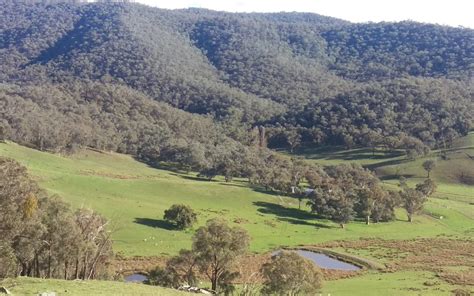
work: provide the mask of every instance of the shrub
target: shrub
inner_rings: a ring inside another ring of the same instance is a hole
[[[264,286],[262,290],[262,294],[269,295],[315,295],[321,286],[322,280],[322,275],[319,269],[310,261],[303,258],[294,252],[281,252],[281,253],[273,257],[271,262],[264,264],[262,268],[262,272],[265,278]]]
[[[188,206],[180,204],[174,204],[169,209],[165,211],[164,215],[164,219],[173,223],[175,223],[178,229],[183,229],[191,227],[197,220],[197,216],[195,212]]]

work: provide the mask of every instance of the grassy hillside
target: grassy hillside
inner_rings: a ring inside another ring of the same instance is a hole
[[[369,273],[359,277],[325,282],[322,291],[323,295],[331,294],[337,296],[377,296],[382,293],[387,296],[395,296],[402,295],[406,296],[425,295],[441,296],[442,295],[449,295],[452,290],[463,287],[446,284],[439,280],[433,273],[417,271],[410,272],[400,272],[383,274],[375,273]],[[8,279],[0,282],[0,286],[4,286],[8,289],[15,295],[36,295],[41,292],[55,292],[59,295],[89,295],[93,296],[106,295],[149,295],[172,296],[189,295],[191,294],[159,287],[139,284],[105,281],[75,281],[53,280],[21,277],[16,279]],[[435,284],[431,286],[424,284],[428,282]]]
[[[455,289],[469,290],[471,286],[464,284],[474,273],[469,264],[472,257],[463,253],[463,246],[473,238],[474,202],[473,186],[461,183],[455,176],[455,172],[463,168],[472,174],[472,167],[464,153],[473,154],[474,133],[458,142],[445,161],[440,159],[432,177],[439,183],[438,194],[428,202],[424,215],[416,216],[414,223],[408,223],[403,209],[397,211],[398,218],[395,222],[366,225],[361,221],[351,222],[344,231],[331,222],[316,219],[306,211],[298,210],[298,201],[257,191],[241,179],[227,184],[222,179],[212,182],[202,181],[189,174],[182,174],[151,168],[126,155],[88,150],[72,156],[62,156],[41,152],[11,143],[0,144],[0,155],[14,158],[24,164],[42,187],[51,193],[62,196],[76,207],[86,206],[96,209],[111,219],[116,230],[114,234],[114,249],[126,256],[159,256],[176,254],[179,249],[189,247],[193,231],[176,231],[162,219],[163,211],[173,203],[186,203],[198,211],[200,226],[209,218],[220,216],[248,230],[252,237],[251,248],[253,252],[262,252],[274,249],[281,245],[290,245],[324,243],[335,250],[386,264],[391,272],[365,272],[356,277],[325,281],[322,292],[334,295],[379,295],[383,291],[383,295],[448,295]],[[182,295],[176,291],[135,284],[95,281],[86,282],[20,278],[4,280],[1,284],[17,295],[34,295],[39,292],[54,291],[64,295]],[[354,150],[346,154],[337,151],[314,154],[304,154],[308,159],[326,164],[354,161],[373,167],[388,186],[396,186],[395,173],[406,175],[411,183],[423,180],[425,174],[420,165],[423,160],[404,162],[402,157],[396,155],[388,156],[379,151],[373,157],[371,151]],[[443,253],[443,264],[429,256],[436,250],[433,257]],[[335,240],[350,240],[343,245]],[[418,238],[434,238],[430,241],[423,241]],[[456,279],[460,270],[463,277]],[[451,284],[446,279],[456,278]]]
[[[359,277],[326,282],[323,288],[323,293],[326,293],[337,296],[377,296],[381,295],[390,296],[399,296],[397,295],[410,296],[427,295],[434,296],[451,295],[451,292],[456,289],[462,289],[470,291],[464,287],[450,285],[439,280],[432,272],[411,271],[406,272],[401,272],[378,274],[380,273],[369,273]]]
[[[54,280],[50,280],[34,278],[21,277],[14,279],[8,279],[0,282],[0,286],[6,287],[14,295],[37,295],[44,292],[56,292],[56,295],[68,295],[72,296],[79,295],[101,296],[112,295],[149,295],[172,296],[188,295],[190,294],[174,290],[160,287],[143,285],[139,284],[107,281],[76,281]]]
[[[309,161],[323,165],[333,165],[350,162],[358,163],[375,171],[379,177],[388,184],[397,184],[400,176],[405,176],[410,184],[421,182],[426,178],[427,174],[422,167],[422,163],[428,159],[433,159],[437,161],[437,165],[431,173],[432,177],[438,185],[438,190],[435,196],[436,198],[453,200],[469,203],[473,201],[474,197],[474,160],[469,157],[474,157],[474,132],[471,132],[468,136],[458,139],[454,144],[453,148],[445,150],[447,159],[441,159],[442,150],[435,150],[429,156],[412,161],[407,160],[403,151],[388,152],[382,149],[376,149],[375,152],[367,148],[359,148],[350,150],[334,147],[328,147],[317,149],[305,149],[298,151],[297,156],[303,157]]]
[[[257,252],[269,251],[283,245],[311,244],[335,240],[347,239],[354,240],[364,237],[375,237],[387,239],[407,239],[419,237],[432,237],[441,235],[464,236],[472,236],[472,206],[468,203],[473,200],[472,186],[463,186],[448,182],[440,184],[440,194],[428,203],[427,209],[432,215],[417,216],[414,223],[407,223],[404,210],[397,210],[397,221],[366,226],[361,220],[348,225],[344,231],[330,221],[318,220],[305,210],[298,210],[298,202],[292,199],[260,192],[241,180],[230,183],[226,183],[221,180],[210,182],[197,179],[192,175],[185,175],[163,170],[154,169],[136,161],[129,156],[88,150],[71,157],[67,157],[40,152],[11,143],[0,144],[0,155],[11,157],[26,165],[33,176],[51,193],[59,195],[76,207],[92,207],[111,219],[116,229],[114,236],[114,249],[126,256],[155,256],[176,254],[180,249],[190,247],[193,230],[185,231],[176,231],[169,224],[162,220],[163,211],[174,203],[186,203],[199,212],[199,226],[209,219],[218,216],[222,217],[247,229],[252,237],[251,250]],[[416,169],[418,162],[406,163],[407,169]],[[422,178],[423,172],[419,171],[417,177]],[[448,199],[452,196],[460,196],[454,200]],[[434,175],[438,176],[441,172],[435,171]],[[445,219],[438,219],[441,214]],[[391,168],[384,166],[383,170]]]

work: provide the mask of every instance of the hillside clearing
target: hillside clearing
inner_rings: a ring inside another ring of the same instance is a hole
[[[406,239],[419,237],[450,236],[471,236],[473,232],[472,219],[466,204],[460,202],[469,198],[470,186],[464,187],[453,184],[440,184],[440,190],[446,190],[452,193],[462,194],[463,198],[454,202],[444,199],[434,199],[428,203],[427,210],[431,213],[443,215],[444,219],[440,220],[431,215],[416,216],[414,223],[407,223],[404,210],[397,210],[397,221],[366,226],[362,221],[353,222],[343,231],[337,225],[329,221],[317,219],[304,206],[302,210],[298,210],[298,201],[290,198],[265,193],[251,187],[241,179],[228,184],[221,179],[210,182],[201,180],[189,175],[151,168],[125,155],[87,150],[73,156],[67,157],[41,152],[11,143],[0,144],[0,155],[11,157],[23,163],[43,187],[53,194],[58,194],[75,207],[92,207],[112,220],[115,229],[114,238],[114,247],[117,252],[125,256],[167,256],[176,254],[181,248],[189,248],[193,230],[175,231],[170,224],[162,220],[164,210],[174,203],[183,203],[189,205],[198,212],[198,226],[203,225],[206,220],[218,216],[226,218],[229,222],[247,229],[252,237],[251,250],[255,252],[262,252],[285,246],[307,245],[334,240],[355,240],[365,237],[375,237],[387,239]]]

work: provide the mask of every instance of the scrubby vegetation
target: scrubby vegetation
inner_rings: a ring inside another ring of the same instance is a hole
[[[221,219],[212,219],[207,222],[206,226],[198,229],[193,238],[192,250],[181,250],[178,256],[174,257],[168,261],[165,269],[159,268],[152,271],[149,282],[147,283],[177,288],[184,283],[190,285],[194,285],[197,281],[197,276],[198,272],[207,277],[211,284],[211,289],[213,292],[228,295],[235,289],[232,283],[240,274],[232,270],[237,259],[248,251],[249,237],[246,231],[241,228],[228,226],[226,221]]]
[[[167,160],[203,171],[203,176],[211,177],[224,171],[231,176],[242,174],[224,164],[240,162],[233,155],[245,155],[247,147],[259,142],[253,127],[267,126],[266,138],[271,147],[296,147],[309,144],[331,144],[385,146],[391,149],[404,148],[411,157],[426,154],[427,147],[448,146],[457,137],[467,134],[472,126],[473,93],[471,84],[474,34],[472,30],[406,22],[354,25],[340,20],[308,14],[231,14],[200,10],[167,11],[134,4],[114,3],[34,5],[8,2],[2,6],[1,91],[2,112],[0,122],[7,138],[46,150],[66,150],[86,146],[130,153],[148,162]],[[207,116],[192,116],[175,108]]]
[[[367,237],[394,239],[451,235],[468,240],[472,235],[472,166],[472,142],[461,143],[474,127],[474,91],[472,84],[474,58],[474,30],[408,22],[355,24],[314,14],[287,13],[269,14],[233,14],[197,9],[165,11],[123,1],[100,1],[96,3],[56,1],[5,1],[0,8],[0,154],[13,157],[29,168],[36,183],[16,161],[0,157],[0,277],[24,275],[44,278],[85,279],[110,278],[112,247],[123,256],[167,256],[168,261],[150,272],[148,283],[176,288],[185,283],[192,285],[203,279],[209,280],[212,290],[230,294],[242,273],[234,267],[248,250],[264,252],[285,245],[315,244],[339,239],[352,240]],[[262,266],[261,293],[313,293],[320,289],[321,276],[316,267],[285,252]],[[457,279],[457,272],[422,269],[460,287],[466,283]],[[109,222],[98,213],[118,223],[117,232],[112,234]],[[72,203],[71,207],[53,194],[59,194]],[[85,203],[99,212],[83,208]],[[196,224],[197,232],[188,230]]]
[[[282,252],[274,256],[270,262],[263,265],[263,270],[262,272],[265,278],[264,288],[262,290],[263,295],[316,295],[321,287],[322,279],[321,271],[316,267],[314,263],[303,258],[294,252]]]
[[[82,208],[74,211],[64,202],[57,197],[49,197],[28,175],[25,168],[13,160],[0,156],[0,278],[12,276],[30,276],[46,278],[79,279],[86,279],[105,278],[114,276],[108,268],[113,255],[111,235],[107,220],[94,211]]]
[[[196,214],[189,206],[177,204],[173,204],[169,209],[164,212],[164,219],[176,224],[178,229],[184,229],[190,227],[195,223],[197,219]]]

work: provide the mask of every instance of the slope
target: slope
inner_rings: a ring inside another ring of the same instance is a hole
[[[66,157],[40,152],[11,143],[0,144],[0,155],[15,158],[27,167],[43,188],[47,189],[50,193],[59,195],[76,207],[86,206],[94,208],[112,220],[115,228],[114,239],[115,250],[126,256],[152,256],[176,254],[179,250],[190,246],[193,230],[185,231],[177,231],[162,219],[163,211],[175,203],[185,203],[198,211],[198,226],[204,224],[206,220],[217,216],[224,217],[231,223],[246,228],[252,237],[251,251],[262,252],[277,248],[283,245],[294,246],[300,244],[310,244],[341,239],[355,240],[364,237],[376,237],[388,239],[405,239],[417,237],[431,237],[441,235],[454,235],[463,237],[472,235],[472,217],[468,217],[460,212],[433,202],[428,204],[433,211],[442,213],[446,218],[441,220],[425,215],[416,217],[414,224],[407,223],[403,211],[397,211],[398,218],[395,222],[377,224],[366,226],[363,221],[356,221],[343,230],[329,221],[318,219],[304,209],[298,210],[298,201],[287,198],[264,193],[259,188],[252,188],[241,179],[228,184],[220,179],[213,182],[204,181],[196,178],[191,174],[182,174],[150,168],[125,155],[88,150],[70,157]]]

